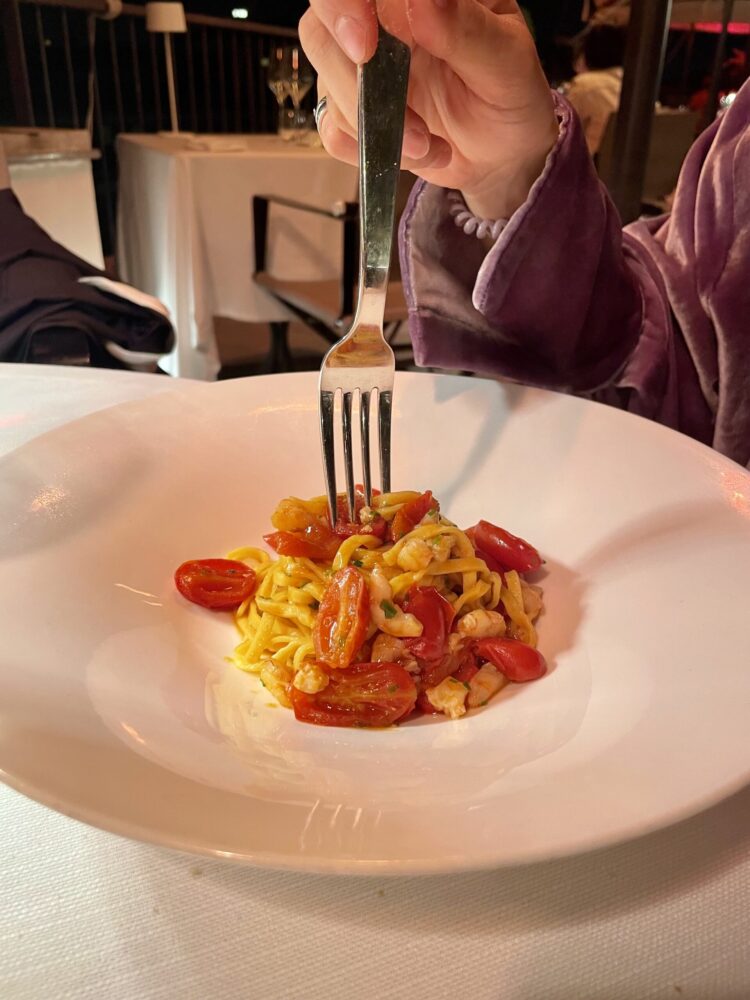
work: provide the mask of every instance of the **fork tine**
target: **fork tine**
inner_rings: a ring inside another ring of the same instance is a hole
[[[382,491],[388,494],[391,490],[391,425],[392,403],[392,390],[379,391],[379,447]]]
[[[353,461],[352,430],[352,391],[343,392],[342,405],[343,439],[347,497],[349,517],[350,522],[355,520],[355,491]]]
[[[363,484],[366,506],[372,506],[372,490],[370,456],[370,404],[371,392],[362,390],[360,397],[360,413],[362,458]]]
[[[334,427],[334,409],[335,393],[330,391],[320,391],[320,424],[326,482],[326,486],[332,526],[336,524],[336,483],[335,460]]]

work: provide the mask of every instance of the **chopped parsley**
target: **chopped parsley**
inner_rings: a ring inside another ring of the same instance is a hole
[[[362,568],[363,567],[363,563],[361,560],[357,559],[350,559],[350,564],[358,568]]]
[[[391,619],[395,617],[397,613],[397,609],[389,600],[384,600],[380,602],[380,607],[384,614],[387,619]]]
[[[394,694],[398,692],[399,688],[397,684],[394,683],[389,685],[387,690],[389,694]]]

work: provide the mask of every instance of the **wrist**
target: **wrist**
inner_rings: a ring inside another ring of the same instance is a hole
[[[475,215],[484,219],[509,219],[526,200],[533,185],[543,172],[547,157],[558,140],[560,129],[555,115],[533,150],[529,150],[522,159],[502,166],[488,173],[477,183],[460,190],[468,209]]]

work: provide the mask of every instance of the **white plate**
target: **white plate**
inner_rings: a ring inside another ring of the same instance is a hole
[[[299,724],[250,678],[222,661],[235,639],[229,620],[185,603],[172,588],[172,570],[186,558],[220,554],[237,545],[258,542],[279,497],[321,492],[314,374],[227,382],[114,407],[36,439],[0,461],[0,765],[9,784],[63,812],[124,835],[188,850],[275,866],[355,872],[437,871],[529,861],[607,844],[683,818],[740,787],[750,778],[750,669],[750,475],[705,447],[643,420],[574,398],[476,380],[400,374],[394,401],[394,486],[434,489],[448,515],[463,525],[485,516],[534,541],[549,559],[540,645],[554,668],[539,683],[511,687],[485,709],[458,722],[427,720],[386,731],[325,729]]]

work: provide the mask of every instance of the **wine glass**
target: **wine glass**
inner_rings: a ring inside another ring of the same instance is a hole
[[[289,79],[288,92],[293,102],[295,124],[298,131],[298,138],[301,142],[304,138],[302,132],[306,117],[301,108],[301,103],[314,84],[315,80],[314,72],[303,50],[300,46],[295,45],[290,47],[291,73]]]
[[[279,110],[278,127],[279,135],[283,138],[287,137],[295,113],[285,107],[287,97],[291,95],[291,88],[293,72],[293,47],[288,45],[275,45],[269,56],[267,74],[267,83],[277,102]]]

